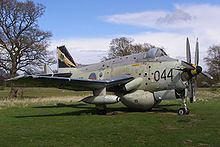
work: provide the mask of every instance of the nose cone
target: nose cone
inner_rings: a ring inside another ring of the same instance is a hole
[[[202,71],[202,67],[200,66],[196,66],[196,70],[197,74],[201,73]]]

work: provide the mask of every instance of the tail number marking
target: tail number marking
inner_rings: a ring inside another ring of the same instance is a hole
[[[153,73],[154,75],[154,79],[157,83],[160,79],[168,80],[166,79],[170,79],[173,80],[173,72],[171,68],[167,73],[167,70],[166,69],[162,71],[164,72],[160,73],[160,71],[158,71],[158,70]]]

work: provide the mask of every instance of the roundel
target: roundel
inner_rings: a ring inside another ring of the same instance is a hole
[[[96,80],[97,78],[96,79],[96,74],[95,73],[91,73],[88,78],[89,79]]]

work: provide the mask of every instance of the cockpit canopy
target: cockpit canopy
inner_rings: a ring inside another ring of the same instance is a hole
[[[152,58],[153,59],[158,57],[167,56],[166,52],[162,49],[158,48],[154,48],[150,49],[147,53],[146,51],[145,58]]]

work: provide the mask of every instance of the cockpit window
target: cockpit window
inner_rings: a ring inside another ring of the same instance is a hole
[[[155,48],[153,48],[149,50],[146,54],[145,58],[154,58],[163,56],[167,56],[167,55],[163,49]]]
[[[156,57],[167,56],[167,55],[163,49],[158,49],[156,53]]]

